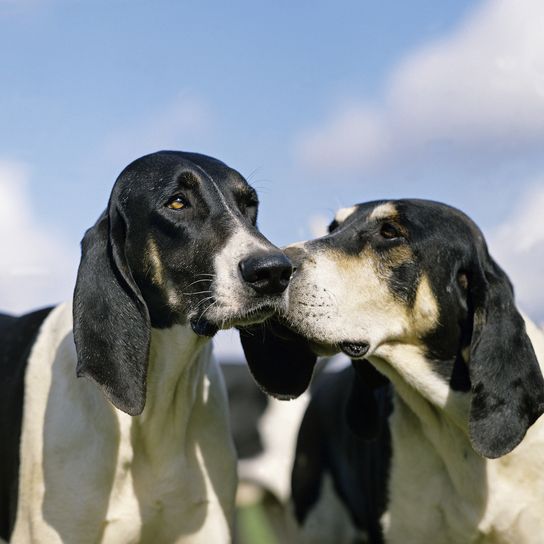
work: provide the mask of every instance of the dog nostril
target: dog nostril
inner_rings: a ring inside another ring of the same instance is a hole
[[[288,284],[294,272],[294,268],[289,267],[282,271],[280,275],[280,281],[285,282]]]
[[[287,288],[292,272],[292,268],[291,263],[283,253],[279,252],[259,252],[248,257],[239,263],[239,267],[242,278],[248,284],[259,294],[266,295],[275,295],[280,294]]]

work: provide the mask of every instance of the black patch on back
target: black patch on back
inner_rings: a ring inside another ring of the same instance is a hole
[[[0,314],[0,474],[0,537],[8,541],[15,522],[17,508],[20,455],[20,446],[24,393],[24,382],[28,358],[40,327],[52,308],[46,308],[20,317],[16,317]]]
[[[327,471],[331,476],[337,493],[349,512],[356,527],[369,535],[368,543],[377,544],[383,543],[380,519],[386,508],[387,500],[387,487],[391,457],[391,440],[388,419],[392,411],[392,388],[389,382],[377,381],[371,393],[376,404],[379,424],[377,436],[371,440],[362,440],[352,432],[346,418],[347,400],[356,374],[351,366],[340,372],[323,373],[303,419],[298,438],[296,455],[292,478],[292,494],[297,520],[301,525],[319,499],[324,475]],[[364,418],[365,414],[361,412],[360,417]]]

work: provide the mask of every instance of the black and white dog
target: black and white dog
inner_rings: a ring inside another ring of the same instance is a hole
[[[229,541],[236,483],[236,459],[229,431],[226,396],[221,376],[212,356],[209,338],[220,328],[257,322],[272,314],[292,272],[289,260],[256,230],[257,196],[241,175],[216,159],[192,153],[160,152],[136,160],[121,173],[114,186],[107,209],[85,236],[73,303],[21,317],[0,317],[0,536],[14,543],[82,543],[175,542],[224,543]]]
[[[267,390],[275,395],[296,395],[305,388],[311,376],[315,351],[342,351],[354,360],[353,367],[323,382],[308,409],[300,431],[293,477],[293,498],[298,519],[310,542],[344,542],[320,501],[328,489],[342,501],[362,541],[423,544],[460,543],[542,543],[544,538],[544,421],[544,382],[540,366],[544,363],[544,334],[516,310],[511,282],[489,254],[482,233],[466,215],[442,203],[418,200],[368,202],[339,212],[326,237],[289,247],[286,251],[297,268],[290,285],[282,320],[306,340],[280,325],[242,337],[253,372]],[[271,375],[268,365],[279,356],[282,362]]]

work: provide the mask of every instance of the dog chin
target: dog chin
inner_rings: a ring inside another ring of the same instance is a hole
[[[275,313],[276,309],[273,305],[267,304],[259,304],[254,307],[244,308],[241,312],[240,310],[231,312],[227,311],[216,312],[212,315],[202,316],[190,322],[206,322],[209,326],[199,326],[196,331],[193,325],[193,330],[199,334],[198,330],[203,330],[215,328],[215,333],[218,330],[226,330],[235,327],[241,327],[248,326],[260,323],[271,317]],[[212,336],[214,335],[204,334],[207,336]]]

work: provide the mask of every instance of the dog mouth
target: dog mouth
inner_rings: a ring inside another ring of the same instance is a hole
[[[307,338],[310,347],[315,354],[319,356],[329,357],[337,354],[340,352],[352,359],[363,359],[367,354],[369,352],[370,346],[367,342],[358,342],[346,341],[338,343],[328,343],[312,338]]]
[[[370,349],[370,343],[366,341],[343,340],[337,341],[327,338],[322,335],[316,335],[312,330],[305,327],[301,327],[299,323],[291,319],[288,319],[286,315],[280,312],[276,317],[276,321],[282,325],[287,330],[289,330],[305,338],[313,352],[319,356],[332,356],[340,352],[352,359],[362,359],[367,355]]]
[[[202,317],[197,318],[190,319],[190,324],[192,329],[198,336],[205,337],[212,337],[219,331],[219,327],[206,319]]]
[[[365,342],[358,342],[344,341],[339,344],[340,351],[352,359],[359,359],[364,357],[368,352],[370,348],[369,343]]]
[[[263,303],[243,311],[230,314],[227,312],[223,315],[217,315],[212,318],[202,315],[191,318],[190,322],[192,329],[197,335],[205,337],[212,337],[220,330],[229,329],[233,327],[244,327],[260,323],[271,317],[276,312],[277,308],[271,304]]]

